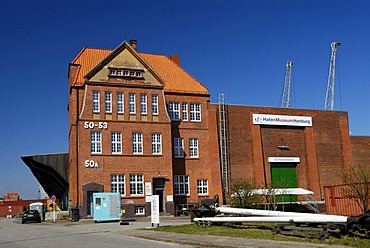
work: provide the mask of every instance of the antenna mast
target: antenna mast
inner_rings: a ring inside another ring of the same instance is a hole
[[[331,45],[331,51],[332,49],[331,55],[329,73],[328,78],[328,82],[327,86],[325,102],[324,109],[327,110],[334,110],[334,93],[335,65],[336,55],[337,51],[337,47],[342,43],[338,42],[332,42]]]
[[[286,68],[285,77],[283,91],[281,107],[286,108],[290,108],[290,103],[291,85],[291,76],[293,61],[288,61],[286,65]]]

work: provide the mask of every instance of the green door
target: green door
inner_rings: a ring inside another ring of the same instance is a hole
[[[271,174],[272,188],[296,188],[297,186],[297,181],[296,164],[294,163],[271,163]],[[282,196],[276,196],[276,201],[279,202],[294,202],[298,201],[298,199],[297,195],[286,195]]]

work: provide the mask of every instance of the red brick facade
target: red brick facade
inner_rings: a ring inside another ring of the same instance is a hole
[[[353,164],[354,166],[358,165],[362,165],[369,166],[370,162],[370,136],[351,136],[350,138],[351,146],[351,150],[353,158]]]
[[[197,204],[204,198],[212,197],[216,194],[220,194],[220,174],[218,157],[217,132],[209,132],[210,124],[215,125],[216,114],[213,110],[209,112],[209,95],[207,90],[203,93],[193,93],[190,85],[188,92],[174,92],[174,86],[167,91],[165,86],[171,87],[169,80],[181,81],[185,77],[179,78],[176,70],[181,70],[178,74],[185,73],[179,66],[179,56],[172,56],[175,61],[169,63],[167,58],[158,57],[162,61],[175,65],[174,76],[165,74],[159,75],[154,71],[139,56],[128,44],[124,43],[105,57],[106,64],[93,68],[87,75],[83,84],[76,83],[79,74],[85,66],[78,63],[70,65],[69,74],[69,118],[70,132],[69,136],[70,146],[70,208],[79,207],[81,217],[91,214],[91,192],[113,192],[111,175],[124,175],[124,193],[122,192],[122,204],[126,211],[126,216],[135,215],[135,207],[145,208],[145,214],[150,214],[150,205],[147,201],[147,195],[156,194],[160,195],[161,211],[174,214],[178,204]],[[120,70],[140,70],[142,74],[139,78],[111,76],[109,68],[114,66]],[[122,148],[118,155],[112,152],[111,132],[120,132],[122,139],[121,143]],[[131,175],[139,175],[144,179],[139,183],[144,190],[132,195],[131,188]],[[152,154],[152,134],[161,134],[161,154]],[[166,105],[171,102],[176,103],[179,108],[178,112],[181,120],[171,120]],[[174,155],[174,138],[183,138],[184,157],[178,157]],[[142,136],[142,151],[139,155],[133,152],[133,136],[136,132]],[[98,132],[101,137],[99,144],[101,151],[93,152],[91,134]],[[187,187],[186,191],[175,188],[174,176],[184,176],[188,177],[188,183],[180,183],[179,188]],[[199,106],[199,120],[192,120],[193,103]],[[130,113],[130,93],[135,96],[135,113]],[[123,94],[123,111],[118,112],[118,98],[117,93]],[[198,180],[206,181],[206,192],[198,192]],[[111,94],[111,112],[106,109],[106,91]],[[191,157],[190,148],[194,139],[197,143],[196,154]],[[147,112],[141,113],[141,99],[145,95]],[[157,97],[157,105],[158,113],[153,113],[153,94]],[[93,92],[100,97],[95,102],[99,109],[93,110]],[[206,89],[192,78],[188,83]],[[156,63],[155,55],[144,54]],[[145,185],[151,184],[150,192],[145,191]],[[183,115],[187,115],[187,119],[183,120]],[[82,51],[78,57],[84,56]],[[88,63],[90,58],[83,60]],[[215,143],[211,145],[210,139]],[[211,130],[217,130],[216,126]]]
[[[180,57],[137,53],[136,42],[131,45],[124,43],[114,50],[84,49],[69,66],[69,182],[70,208],[79,207],[82,218],[90,213],[90,193],[95,192],[113,192],[111,175],[124,175],[124,192],[122,196],[122,203],[127,215],[135,215],[135,207],[145,208],[145,214],[150,214],[150,203],[146,202],[149,194],[160,194],[163,212],[174,214],[178,204],[197,204],[204,198],[210,198],[217,194],[222,198],[221,172],[219,151],[218,116],[218,104],[210,104],[210,96],[207,89],[183,70],[180,66]],[[370,142],[370,138],[349,136],[348,117],[346,112],[275,108],[228,105],[227,110],[228,150],[230,174],[230,181],[240,178],[252,179],[262,187],[270,187],[272,179],[270,158],[294,157],[300,161],[295,163],[297,176],[297,186],[314,192],[316,200],[323,200],[324,186],[341,184],[342,171],[353,163],[368,157]],[[292,116],[306,116],[312,118],[312,126],[266,125],[253,124],[253,114]],[[142,175],[143,193],[131,195],[130,188],[130,175]],[[119,154],[112,153],[112,132],[119,132],[122,136],[122,148]],[[152,134],[161,134],[161,154],[152,154]],[[142,135],[142,153],[138,154],[133,153],[133,136],[136,132]],[[93,152],[92,132],[99,132],[101,151]],[[126,70],[138,70],[142,73],[137,76],[111,75],[111,68],[122,74]],[[178,149],[174,142],[176,138],[182,138],[184,156],[176,156]],[[152,95],[158,96],[158,114],[152,112]],[[171,119],[169,103],[177,107],[178,120]],[[119,113],[118,108],[117,93],[123,93],[123,111]],[[140,113],[142,94],[146,96],[147,113]],[[105,92],[111,93],[111,111],[105,109],[106,103]],[[130,93],[135,95],[135,113],[130,113]],[[189,182],[175,183],[176,176],[186,176]],[[197,154],[191,156],[191,147],[196,140]],[[94,101],[92,92],[98,92],[99,98]],[[93,110],[94,103],[99,106],[99,110]],[[145,187],[149,182],[151,186],[147,192]],[[199,112],[195,111],[195,104],[198,108]]]
[[[349,165],[352,160],[351,145],[349,137],[348,122],[347,113],[343,112],[274,108],[228,105],[229,154],[231,173],[230,178],[233,180],[239,178],[246,178],[253,179],[255,183],[264,187],[269,187],[271,184],[271,169],[269,161],[269,157],[295,157],[300,158],[300,162],[296,164],[298,186],[313,191],[317,200],[323,199],[323,187],[341,183],[342,169]],[[312,117],[312,126],[303,127],[297,126],[255,125],[252,119],[252,114],[260,114],[294,116],[305,116]],[[286,147],[289,149],[279,149],[279,147]]]

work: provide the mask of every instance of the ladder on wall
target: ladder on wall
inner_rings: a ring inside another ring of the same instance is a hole
[[[224,93],[219,93],[218,95],[219,105],[219,109],[218,113],[219,117],[219,134],[220,156],[221,167],[222,181],[222,188],[225,195],[229,192],[229,165],[228,146],[228,142],[227,121],[227,114],[225,102],[225,97]]]

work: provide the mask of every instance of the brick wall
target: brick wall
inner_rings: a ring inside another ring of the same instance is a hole
[[[77,88],[71,86],[69,95],[70,139],[70,207],[79,207],[81,217],[87,216],[87,202],[86,185],[93,183],[103,186],[105,192],[111,192],[111,174],[125,174],[125,194],[122,198],[122,203],[128,210],[131,216],[135,205],[146,204],[145,196],[130,196],[130,174],[142,174],[145,182],[153,182],[153,178],[165,178],[164,197],[166,211],[173,214],[177,204],[184,203],[196,203],[207,197],[211,197],[215,194],[220,194],[219,173],[218,157],[214,157],[211,164],[210,151],[218,153],[217,144],[210,146],[210,139],[208,118],[209,96],[205,95],[174,94],[164,93],[160,87],[152,88],[142,86],[138,87],[119,85],[101,82],[89,82],[87,86]],[[169,119],[166,103],[172,101],[182,103],[201,103],[201,122],[190,121],[190,106],[188,105],[189,120],[176,122]],[[190,195],[183,197],[174,196],[173,175],[188,175],[190,180],[189,185]],[[101,132],[102,142],[102,154],[92,154],[90,150],[90,135],[92,131]],[[111,135],[113,131],[122,133],[122,154],[111,154]],[[143,133],[143,154],[134,155],[132,151],[132,132]],[[184,139],[185,157],[180,159],[173,156],[173,137],[180,137]],[[152,155],[151,133],[162,133],[162,155]],[[189,138],[198,138],[199,158],[189,158]],[[209,194],[205,196],[198,196],[197,179],[208,179]],[[93,113],[92,106],[92,91],[98,91],[100,95],[100,113]],[[121,91],[124,95],[124,114],[117,113],[116,93]],[[104,109],[105,104],[104,97],[104,92],[112,92],[112,113],[106,113]],[[136,114],[129,114],[128,93],[134,93],[136,97]],[[140,114],[140,94],[147,94],[147,114]],[[151,97],[154,94],[158,95],[158,115],[153,115]],[[84,166],[86,161],[92,161],[99,166],[93,168]],[[99,123],[106,123],[107,129],[97,127]],[[167,202],[167,196],[173,196],[173,201]],[[213,132],[212,141],[218,140]],[[146,215],[150,215],[150,211],[146,211]]]
[[[370,136],[351,136],[350,138],[351,144],[351,148],[353,159],[353,165],[362,165],[369,166],[370,164]]]
[[[298,187],[306,188],[315,192],[315,196],[317,200],[323,199],[323,186],[337,184],[341,183],[341,177],[342,171],[346,163],[352,159],[351,152],[348,152],[349,140],[348,124],[346,125],[348,118],[346,112],[293,109],[289,109],[243,106],[228,105],[229,156],[230,154],[231,179],[244,178],[254,179],[256,184],[263,185],[270,185],[271,181],[270,166],[268,161],[268,157],[299,157],[300,161],[297,166]],[[299,116],[312,116],[313,126],[311,127],[273,126],[267,125],[253,125],[252,114],[265,114]],[[278,146],[286,146],[290,149],[278,149]]]

